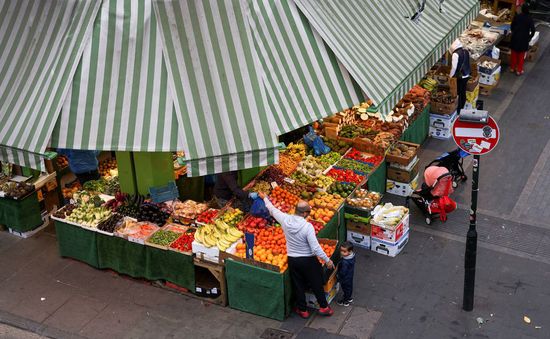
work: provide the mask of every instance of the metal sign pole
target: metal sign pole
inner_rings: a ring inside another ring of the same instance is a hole
[[[477,248],[477,233],[476,228],[477,206],[479,173],[480,155],[474,155],[473,165],[472,188],[470,218],[470,224],[467,236],[465,254],[465,270],[464,283],[463,306],[463,310],[472,312],[474,303],[475,276]]]

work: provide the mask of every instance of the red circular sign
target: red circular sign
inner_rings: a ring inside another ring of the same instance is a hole
[[[481,123],[461,121],[457,118],[452,127],[452,133],[454,141],[461,149],[470,154],[475,155],[482,155],[487,153],[494,149],[499,142],[500,134],[498,126],[495,120],[489,116],[487,124]]]

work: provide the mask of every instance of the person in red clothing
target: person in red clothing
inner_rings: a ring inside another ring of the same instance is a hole
[[[529,48],[529,43],[536,32],[533,20],[529,14],[529,7],[526,3],[521,6],[521,13],[516,15],[513,20],[511,26],[511,30],[512,34],[511,39],[511,52],[510,71],[517,74],[519,76],[524,73],[523,67],[525,58],[525,55]]]

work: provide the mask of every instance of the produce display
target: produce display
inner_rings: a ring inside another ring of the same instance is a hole
[[[348,182],[356,184],[358,184],[364,181],[365,177],[356,173],[352,170],[346,169],[342,169],[332,168],[326,175],[333,178],[337,181],[342,182]]]
[[[103,177],[118,176],[117,169],[117,163],[116,159],[112,158],[113,159],[108,159],[100,162],[98,168],[101,176]]]
[[[358,125],[349,125],[342,127],[342,128],[339,133],[339,136],[344,138],[353,139],[357,137],[367,137],[371,136],[372,137],[377,136],[378,132],[369,128],[365,128]]]
[[[139,222],[144,221],[151,222],[161,226],[165,224],[167,220],[170,216],[170,214],[163,211],[156,205],[150,203],[146,203],[141,206],[139,210],[136,218]]]
[[[123,193],[117,192],[118,193],[114,194],[115,199],[112,199],[105,203],[104,206],[113,209],[111,210],[116,210],[120,207],[126,204],[127,200],[129,197],[128,195]]]
[[[67,188],[62,188],[62,194],[65,199],[72,199],[74,194],[75,193],[83,189],[79,182],[75,182],[71,187]]]
[[[451,104],[455,102],[456,101],[456,97],[452,95],[449,91],[442,89],[441,89],[437,91],[432,95],[432,102],[444,104]]]
[[[355,161],[365,162],[373,165],[374,166],[378,165],[380,163],[384,160],[384,156],[379,156],[373,155],[359,151],[352,147],[344,157],[346,159],[357,160]]]
[[[267,194],[269,194],[271,191],[272,187],[269,183],[265,181],[259,180],[258,182],[257,180],[251,188],[250,191],[255,192],[263,192]]]
[[[336,195],[324,192],[319,192],[314,195],[314,198],[309,201],[309,205],[314,209],[322,208],[323,209],[335,210],[339,208],[342,203],[345,200],[338,195]]]
[[[335,182],[328,188],[327,192],[331,194],[338,195],[343,198],[347,198],[354,190],[356,186],[356,185],[352,183],[342,182]]]
[[[295,171],[297,171],[312,177],[319,177],[328,166],[324,166],[317,158],[311,155],[307,155],[298,165]]]
[[[235,256],[242,258],[246,258],[246,244],[244,243],[239,243],[238,245],[237,243],[236,249]]]
[[[119,177],[117,176],[112,176],[111,178],[107,180],[103,191],[102,192],[108,195],[109,195],[113,196],[119,192],[120,192],[120,188]]]
[[[317,193],[317,188],[313,186],[307,186],[298,181],[296,181],[292,184],[286,182],[282,185],[280,187],[292,194],[301,198],[302,199],[307,200],[311,199],[311,198],[316,191]]]
[[[408,208],[401,206],[395,206],[389,202],[385,204],[376,206],[372,213],[373,217],[372,216],[371,222],[376,225],[386,228],[391,229],[395,228],[406,214],[410,211]]]
[[[332,151],[328,153],[320,156],[318,159],[319,163],[323,164],[325,168],[326,168],[340,160],[341,156],[338,152],[337,152]]]
[[[324,223],[329,222],[334,215],[336,213],[332,210],[327,208],[323,208],[319,207],[321,208],[312,208],[310,215],[312,219],[321,221],[326,222]]]
[[[381,199],[381,194],[376,192],[371,192],[365,189],[358,189],[352,196],[346,199],[346,203],[351,206],[361,208],[368,210],[372,210],[375,206],[379,204]]]
[[[373,167],[368,164],[361,162],[349,159],[344,158],[339,161],[336,165],[336,166],[341,168],[353,170],[361,173],[365,173],[367,174],[371,172],[373,168]]]
[[[219,210],[215,209],[208,209],[197,216],[196,221],[196,222],[204,224],[208,224],[213,222],[214,219],[218,216],[219,212]]]
[[[124,200],[121,205],[117,203],[119,205],[116,209],[117,212],[125,216],[137,219],[139,212],[140,207],[144,202],[145,198],[140,195],[129,195],[131,196],[126,196]],[[120,197],[115,197],[115,201],[119,201]]]
[[[499,33],[490,31],[485,29],[477,29],[471,28],[462,33],[459,38],[463,45],[465,49],[469,51],[472,59],[478,59],[489,47],[494,45],[499,36]]]
[[[306,155],[307,151],[307,147],[305,144],[301,143],[296,144],[294,143],[290,143],[286,148],[283,153],[288,156],[296,162],[300,162]]]
[[[228,208],[219,216],[217,220],[218,220],[225,223],[231,227],[235,227],[244,217],[244,213],[239,209]]]
[[[254,250],[254,260],[270,264],[279,267],[280,272],[284,272],[288,266],[288,262],[286,246],[286,240],[283,231],[280,227],[272,227],[270,228],[261,230],[256,236]]]
[[[416,147],[415,147],[400,143],[395,143],[389,151],[390,152],[388,153],[396,156],[409,158],[412,157],[416,154]]]
[[[122,215],[118,214],[112,214],[109,218],[105,220],[100,222],[97,226],[97,230],[98,229],[102,231],[110,233],[114,233],[115,230],[118,224],[122,221],[124,217]]]
[[[58,155],[57,159],[56,157],[56,162],[57,166],[59,169],[63,169],[69,165],[68,160],[65,156],[61,155]]]
[[[72,211],[78,206],[71,204],[67,204],[69,205],[66,205],[62,208],[56,211],[53,215],[55,217],[60,219],[64,219],[72,213]]]
[[[351,146],[350,144],[344,141],[326,138],[323,139],[323,140],[325,144],[326,145],[331,148],[331,150],[338,153],[342,155],[347,152],[347,151]]]
[[[301,172],[295,171],[291,176],[291,178],[298,182],[299,182],[307,186],[313,186],[313,179],[312,177]]]
[[[332,185],[335,181],[332,177],[324,175],[321,175],[319,176],[313,180],[313,185],[314,185],[322,189],[326,189]]]
[[[92,180],[88,181],[83,184],[83,190],[85,190],[89,192],[97,192],[104,193],[107,182],[104,178],[101,178],[97,180]]]
[[[313,218],[308,217],[308,222],[310,222],[314,228],[316,236],[324,227],[325,227],[325,225],[324,223],[317,220],[311,219]]]
[[[279,163],[275,166],[280,169],[282,173],[286,176],[290,176],[294,171],[296,168],[298,164],[298,162],[294,161],[292,157],[284,154],[279,155]]]
[[[34,191],[35,189],[34,185],[25,183],[5,182],[0,188],[3,193],[4,197],[15,199],[20,199],[26,196]]]
[[[180,237],[182,233],[180,233],[168,230],[163,229],[159,229],[148,238],[146,242],[147,243],[160,246],[163,247],[167,247],[173,242]]]
[[[270,226],[273,223],[263,218],[257,217],[255,217],[251,215],[250,215],[242,221],[237,225],[237,227],[240,231],[254,234],[258,233],[261,229],[264,229]]]
[[[91,203],[83,203],[78,206],[72,210],[72,213],[65,218],[68,221],[70,221],[86,227],[96,228],[99,223],[109,217],[112,213],[110,209],[103,207],[97,207]]]
[[[295,195],[289,192],[279,186],[273,189],[269,197],[270,200],[273,205],[280,210],[286,213],[293,213],[294,210],[297,203],[300,199]]]
[[[265,181],[266,182],[270,183],[275,182],[280,185],[284,182],[285,176],[280,169],[274,166],[269,166],[263,173],[258,176],[257,180]]]
[[[125,219],[120,227],[115,230],[115,235],[126,238],[131,241],[140,243],[144,243],[145,240],[160,228],[156,225],[148,222],[134,222],[136,221]]]
[[[332,245],[327,243],[320,242],[320,245],[326,255],[330,258],[331,258],[334,253],[336,249],[336,245]],[[319,257],[318,260],[322,263],[324,263]]]
[[[184,202],[177,201],[173,205],[173,214],[174,218],[179,219],[188,219],[190,220],[195,219],[197,215],[207,210],[209,206],[203,203],[198,203],[192,200],[188,200]]]
[[[187,231],[187,232],[183,234],[175,241],[169,246],[170,248],[179,252],[187,253],[191,253],[192,251],[192,243],[194,240],[194,234],[195,230],[191,228]]]
[[[195,241],[207,247],[217,246],[220,251],[225,251],[244,235],[243,233],[236,228],[229,225],[225,222],[221,220],[216,220],[214,225],[210,224],[200,226],[195,233]]]

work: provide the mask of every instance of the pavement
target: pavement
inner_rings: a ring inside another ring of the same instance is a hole
[[[504,72],[501,84],[491,97],[484,98],[486,107],[499,122],[503,139],[496,150],[481,159],[478,223],[479,236],[474,311],[462,311],[465,236],[468,226],[469,183],[459,186],[454,196],[461,208],[449,215],[447,223],[436,222],[427,227],[417,208],[412,207],[410,241],[400,255],[391,258],[358,248],[353,305],[347,308],[334,305],[335,315],[330,318],[314,316],[306,321],[292,314],[284,323],[205,303],[197,299],[162,289],[145,282],[94,269],[82,263],[59,257],[54,230],[50,228],[29,239],[21,239],[0,231],[0,338],[325,338],[550,338],[550,221],[549,197],[550,187],[550,148],[549,77],[550,65],[548,29],[542,28],[541,54],[537,62],[528,64],[523,78]],[[440,154],[455,147],[452,141],[429,139],[421,153],[421,167]],[[388,196],[393,202],[403,202],[402,198]]]

